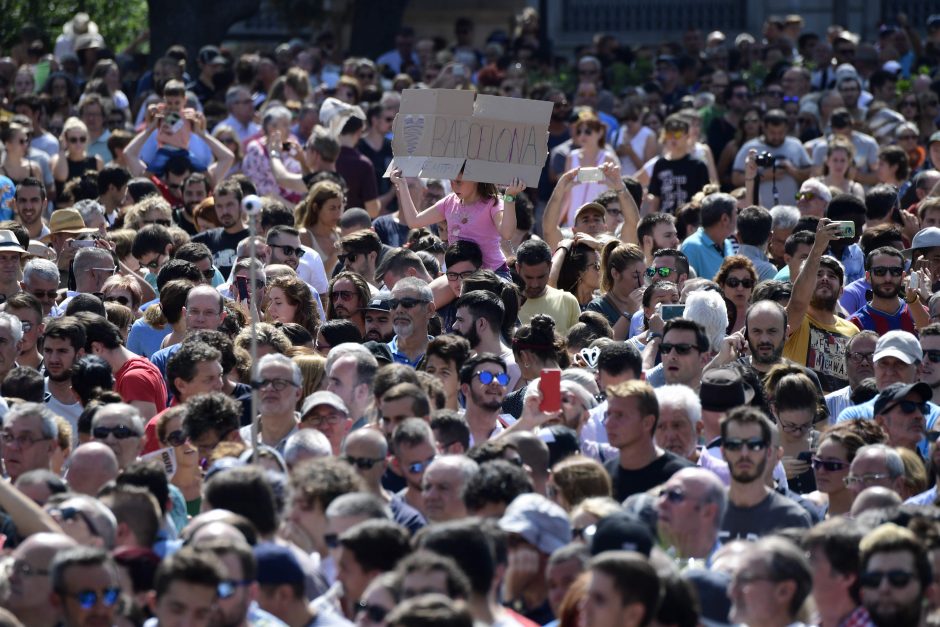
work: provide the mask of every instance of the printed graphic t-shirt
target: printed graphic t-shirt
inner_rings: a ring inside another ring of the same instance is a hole
[[[859,332],[858,327],[846,320],[837,317],[832,326],[826,325],[813,318],[808,311],[804,316],[800,324],[786,341],[783,356],[814,371],[817,375],[825,393],[834,391],[848,384],[845,362],[846,346],[850,338]]]

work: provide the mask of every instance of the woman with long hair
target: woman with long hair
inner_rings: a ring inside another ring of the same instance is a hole
[[[600,289],[601,279],[601,270],[600,256],[594,246],[576,239],[564,255],[556,284],[558,289],[570,292],[575,295],[583,311],[595,297],[595,292]]]
[[[618,133],[616,150],[620,158],[622,176],[631,176],[647,162],[659,153],[659,146],[656,133],[642,123],[643,111],[641,106],[637,103],[628,103],[624,109],[623,124]]]
[[[157,421],[156,434],[162,448],[173,448],[176,460],[176,472],[170,482],[181,491],[185,499],[187,512],[191,517],[199,514],[201,502],[202,472],[200,466],[200,456],[198,450],[186,436],[183,430],[183,418],[186,412],[185,405],[177,405],[162,413]]]
[[[925,148],[918,143],[919,135],[919,131],[917,125],[911,122],[900,123],[893,133],[898,146],[905,150],[908,155],[909,165],[912,172],[920,168],[923,164],[927,156]]]
[[[849,423],[841,423],[826,430],[821,433],[811,462],[817,490],[806,495],[809,500],[826,508],[826,518],[849,514],[856,495],[845,483],[852,462],[861,447],[873,443]],[[881,429],[872,421],[866,421],[876,428]]]
[[[313,337],[317,336],[320,320],[310,287],[303,281],[295,276],[288,275],[277,277],[271,281],[267,287],[267,292],[268,305],[266,309],[266,314],[268,322],[296,323],[305,328]]]
[[[604,315],[614,330],[614,339],[625,340],[629,331],[630,317],[641,306],[642,292],[645,287],[645,277],[646,265],[644,252],[636,245],[613,240],[605,245],[601,254],[601,296],[594,299],[587,305],[586,309],[596,311]]]
[[[855,148],[852,142],[837,136],[831,139],[827,146],[827,155],[823,167],[823,174],[819,179],[829,187],[835,187],[845,193],[849,193],[858,197],[864,199],[864,188],[857,182],[853,180]]]
[[[340,231],[338,224],[344,208],[344,196],[342,188],[334,182],[322,181],[313,186],[305,198],[295,209],[295,226],[300,232],[301,242],[316,251],[322,259],[327,276],[331,276],[334,269],[338,262]]]
[[[779,429],[780,441],[784,454],[782,461],[790,489],[802,494],[817,490],[811,462],[818,444],[819,433],[814,427],[820,417],[826,416],[821,410],[821,397],[815,385],[809,377],[789,365],[773,367],[765,379],[765,390],[776,418]]]
[[[232,175],[242,173],[242,163],[244,156],[244,152],[241,143],[235,129],[226,124],[220,124],[212,130],[212,136],[229,149],[234,156],[234,161],[232,166],[227,173],[217,173],[219,180],[224,180]]]
[[[89,138],[89,133],[86,125],[79,118],[71,117],[64,123],[62,135],[60,139],[60,151],[50,160],[58,193],[64,188],[66,182],[74,178],[81,177],[87,170],[100,171],[104,164],[100,156],[88,154],[87,150]]]
[[[15,122],[0,124],[0,140],[3,144],[5,151],[0,166],[0,173],[12,180],[16,186],[24,179],[29,178],[42,179],[41,169],[38,163],[28,158],[29,140],[29,130],[21,124]]]
[[[758,276],[753,264],[748,258],[740,255],[727,256],[713,280],[721,287],[723,296],[734,305],[734,322],[728,332],[733,333],[744,327],[747,309],[753,289],[758,281]]]

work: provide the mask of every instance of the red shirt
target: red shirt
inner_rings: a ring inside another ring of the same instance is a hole
[[[158,413],[166,409],[166,403],[167,393],[163,378],[158,368],[143,357],[135,356],[128,360],[124,365],[115,375],[115,391],[120,394],[124,402],[129,403],[136,401],[149,402],[154,404]]]

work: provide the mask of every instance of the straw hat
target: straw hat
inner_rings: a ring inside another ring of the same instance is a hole
[[[86,227],[81,215],[77,210],[68,208],[54,211],[50,219],[49,225],[50,233],[42,237],[40,241],[47,243],[51,240],[52,235],[62,233],[74,235],[98,232],[98,229]]]

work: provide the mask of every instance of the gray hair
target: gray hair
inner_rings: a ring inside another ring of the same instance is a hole
[[[21,320],[11,314],[4,312],[0,312],[0,326],[6,326],[10,331],[13,342],[15,344],[19,343],[23,337],[23,329]]]
[[[694,390],[685,385],[677,384],[670,384],[655,388],[656,397],[660,407],[660,412],[665,407],[682,410],[692,425],[696,425],[702,420],[701,415],[702,410],[701,403],[699,396]]]
[[[777,229],[782,229],[786,230],[795,228],[801,216],[800,211],[796,206],[779,205],[772,208],[770,212],[772,219],[772,228]]]
[[[699,290],[689,294],[686,300],[686,309],[684,317],[695,321],[702,326],[709,341],[711,351],[719,351],[721,343],[725,337],[728,325],[728,315],[726,306],[722,296],[719,292]]]
[[[60,283],[60,273],[55,263],[46,259],[34,258],[25,263],[23,274],[25,283],[30,283],[32,278],[34,277],[44,281]]]
[[[408,289],[418,292],[420,298],[427,300],[429,302],[433,302],[433,293],[429,285],[424,281],[416,277],[404,277],[394,284],[395,286],[392,291],[394,293],[401,290]]]
[[[428,469],[439,465],[443,465],[455,468],[459,471],[461,478],[460,497],[463,498],[465,490],[470,481],[479,471],[480,467],[478,463],[468,457],[461,455],[445,455],[436,458],[430,465]],[[427,477],[427,469],[424,476]]]
[[[58,428],[56,420],[57,415],[41,403],[26,402],[28,403],[18,403],[11,408],[4,417],[3,424],[7,425],[12,421],[18,418],[30,416],[39,416],[41,423],[41,433],[43,438],[50,439],[56,439],[58,436]]]
[[[351,357],[356,361],[357,385],[365,383],[371,388],[379,366],[376,358],[369,350],[362,345],[350,342],[345,342],[332,347],[328,354],[325,367],[325,371],[328,376],[337,360],[342,357]]]
[[[250,96],[249,90],[243,86],[237,85],[229,88],[226,92],[225,101],[227,107],[232,106],[238,99],[241,94],[245,94]]]
[[[92,423],[92,429],[98,426],[103,418],[111,414],[129,417],[133,428],[141,438],[144,434],[144,423],[140,413],[136,407],[126,403],[110,403],[100,407],[95,414]]]
[[[258,362],[257,367],[257,371],[260,377],[261,370],[268,365],[281,365],[290,368],[294,385],[299,388],[302,387],[302,374],[298,365],[292,360],[284,355],[278,353],[274,353],[263,356]]]
[[[110,251],[96,247],[81,248],[75,255],[73,265],[73,272],[78,273],[83,273],[97,267],[114,267],[114,260]]]
[[[872,452],[879,453],[884,457],[886,468],[892,480],[904,475],[904,466],[902,458],[895,448],[882,443],[877,443],[863,446],[858,449],[854,459],[857,459],[863,455]]]
[[[392,520],[392,512],[383,500],[373,494],[365,492],[355,492],[341,495],[332,501],[325,511],[327,518],[354,517],[361,517],[372,519]]]
[[[583,368],[568,368],[562,372],[561,377],[562,381],[570,381],[579,384],[589,392],[592,396],[596,396],[600,391],[595,378],[591,372]]]
[[[561,390],[575,395],[584,407],[588,410],[595,408],[597,404],[596,400],[584,386],[575,381],[563,379],[560,383],[561,385]],[[531,384],[535,384],[534,380]]]
[[[293,116],[288,108],[282,105],[278,104],[268,107],[264,113],[262,121],[262,127],[266,132],[271,124],[283,120],[290,122]]]
[[[90,224],[93,218],[105,215],[105,208],[100,203],[93,199],[85,199],[75,202],[72,206],[72,208],[78,211],[86,224]]]
[[[285,445],[283,455],[286,463],[292,467],[303,459],[327,457],[332,456],[332,449],[328,439],[322,432],[316,429],[301,429],[289,437]]]

